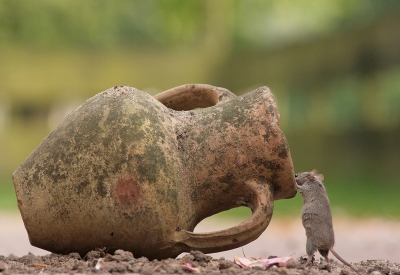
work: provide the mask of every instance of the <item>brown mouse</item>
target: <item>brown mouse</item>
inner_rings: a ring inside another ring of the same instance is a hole
[[[322,182],[324,176],[315,169],[311,171],[299,173],[295,175],[297,186],[303,198],[302,217],[302,222],[306,232],[307,239],[306,246],[306,250],[308,257],[306,265],[307,267],[311,262],[317,249],[327,262],[329,262],[328,255],[330,250],[334,256],[344,264],[348,266],[357,273],[357,271],[347,262],[338,255],[333,249],[334,244],[335,242],[330,204],[326,190]]]

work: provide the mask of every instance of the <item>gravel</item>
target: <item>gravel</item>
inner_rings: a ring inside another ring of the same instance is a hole
[[[216,259],[199,251],[192,251],[180,258],[176,259],[153,260],[151,261],[144,257],[136,258],[129,251],[118,250],[112,255],[101,249],[88,252],[85,257],[81,258],[78,253],[71,253],[68,255],[51,254],[43,256],[36,256],[31,253],[21,257],[18,257],[12,254],[8,257],[0,256],[0,271],[3,275],[14,274],[109,274],[113,273],[134,274],[223,274],[233,274],[237,275],[256,274],[294,274],[298,275],[305,274],[338,274],[345,275],[355,273],[348,268],[334,261],[327,263],[323,261],[316,260],[312,266],[305,268],[304,264],[307,258],[301,257],[288,263],[287,267],[279,267],[275,265],[267,268],[242,268],[232,261],[228,260],[223,257]],[[400,265],[383,260],[367,260],[352,264],[357,269],[359,274],[383,275],[387,275],[391,274],[396,275],[400,275]]]

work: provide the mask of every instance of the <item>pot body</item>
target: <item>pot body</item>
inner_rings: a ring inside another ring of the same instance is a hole
[[[292,197],[296,193],[293,167],[287,142],[279,128],[279,115],[272,95],[266,87],[237,98],[227,90],[206,85],[186,85],[172,89],[154,97],[131,87],[114,87],[91,98],[67,116],[61,124],[45,138],[14,173],[13,178],[20,211],[32,245],[57,253],[78,252],[83,255],[97,247],[105,247],[110,251],[121,249],[132,251],[136,257],[160,258],[175,257],[182,252],[198,249],[204,252],[215,252],[240,246],[257,238],[268,225],[273,209],[273,200]],[[237,227],[217,232],[198,234],[192,233],[195,226],[203,219],[216,213],[242,205],[250,207],[254,215]],[[202,109],[190,110],[197,107]]]

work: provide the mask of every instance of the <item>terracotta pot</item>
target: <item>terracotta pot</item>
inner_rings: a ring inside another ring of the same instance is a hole
[[[184,85],[167,91],[153,97],[134,88],[122,86],[112,88],[96,95],[71,112],[57,128],[49,134],[14,173],[13,178],[20,211],[32,245],[56,253],[78,252],[82,255],[95,248],[105,247],[111,252],[118,249],[130,250],[136,257],[145,256],[151,259],[173,257],[193,249],[209,253],[231,249],[242,246],[254,240],[266,229],[272,216],[274,200],[293,197],[296,193],[293,167],[288,145],[279,127],[279,115],[273,96],[267,87],[262,87],[250,93],[237,97],[226,89],[205,85]],[[252,216],[237,226],[220,231],[208,233],[192,233],[195,226],[206,217],[239,206],[248,206],[252,211]]]

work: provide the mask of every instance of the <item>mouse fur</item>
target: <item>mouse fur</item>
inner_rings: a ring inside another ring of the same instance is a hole
[[[299,173],[295,175],[297,186],[303,198],[302,218],[302,222],[306,232],[307,239],[306,246],[306,250],[308,257],[306,265],[307,267],[311,262],[317,249],[327,262],[329,262],[328,256],[329,250],[340,261],[351,268],[357,273],[357,271],[348,263],[339,256],[333,249],[335,240],[332,221],[332,217],[329,199],[325,187],[322,182],[324,176],[315,169],[311,171]]]

